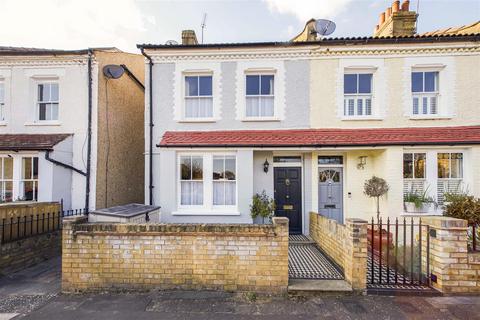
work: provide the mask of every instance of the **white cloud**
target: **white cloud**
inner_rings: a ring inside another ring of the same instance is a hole
[[[303,22],[305,22],[311,18],[333,18],[345,8],[347,4],[348,4],[354,0],[262,0],[267,3],[271,11],[276,11],[283,14],[290,14],[294,15]]]
[[[135,0],[1,0],[0,11],[0,45],[71,49],[99,46],[116,46],[125,50],[134,51],[136,43],[145,30],[145,22],[154,23],[149,17],[143,17]]]

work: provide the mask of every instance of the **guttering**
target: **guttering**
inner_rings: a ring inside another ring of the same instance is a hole
[[[93,101],[92,66],[92,62],[93,50],[88,48],[88,113],[87,136],[87,157],[86,180],[85,203],[85,210],[87,214],[89,213],[90,195],[90,186],[91,166],[91,162],[92,136],[92,109]]]
[[[153,205],[153,157],[153,109],[153,61],[151,57],[144,52],[144,48],[140,47],[141,52],[144,57],[149,60],[149,205]]]
[[[50,155],[51,150],[46,150],[45,155],[45,159],[50,162],[56,165],[60,166],[64,168],[69,169],[82,175],[83,176],[87,176],[87,173],[70,165],[64,163],[57,160],[51,158]]]

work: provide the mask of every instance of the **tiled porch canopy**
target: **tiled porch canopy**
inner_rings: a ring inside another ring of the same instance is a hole
[[[418,145],[459,145],[480,144],[480,126],[460,126],[458,127],[435,127],[413,128],[386,128],[364,129],[303,129],[281,130],[251,130],[209,131],[169,131],[165,133],[158,147],[344,147],[401,145],[405,146]]]
[[[33,151],[48,150],[52,150],[54,146],[68,137],[72,134],[0,134],[0,150],[17,151]]]

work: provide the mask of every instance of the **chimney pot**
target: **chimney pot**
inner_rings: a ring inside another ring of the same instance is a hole
[[[409,7],[410,1],[408,0],[404,0],[401,6],[401,10],[404,11],[409,11]]]
[[[387,8],[385,12],[386,14],[385,20],[386,19],[387,21],[390,17],[392,12],[392,8],[390,7],[388,8]]]
[[[385,12],[382,12],[379,17],[379,26],[381,26],[385,21]]]
[[[395,0],[392,4],[392,13],[398,12],[400,7],[400,1],[398,0],[396,2]]]
[[[198,43],[195,32],[194,30],[183,30],[182,33],[182,45],[197,45]]]

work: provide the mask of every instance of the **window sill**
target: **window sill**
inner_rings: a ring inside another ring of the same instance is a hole
[[[279,122],[282,120],[276,117],[245,117],[241,119],[240,120],[240,121],[245,122]]]
[[[209,210],[198,208],[200,209],[195,209],[191,208],[193,209],[180,209],[177,211],[173,211],[171,214],[175,216],[239,216],[241,212],[235,211],[237,210],[225,209],[224,211],[220,209],[215,209]]]
[[[434,216],[443,216],[443,212],[442,210],[438,210],[438,211],[427,212],[421,213],[408,212],[404,212],[400,213],[400,216],[403,217],[415,217]]]
[[[26,126],[59,126],[63,124],[59,121],[39,121],[37,122],[27,122],[23,124]]]
[[[448,120],[452,119],[452,116],[444,116],[440,115],[436,116],[432,115],[411,115],[409,116],[410,120]]]
[[[178,123],[209,123],[216,122],[220,119],[214,118],[196,118],[188,119],[184,118],[184,119],[177,120]]]
[[[7,126],[8,122],[6,121],[0,121],[0,126]]]
[[[383,121],[384,119],[383,117],[373,116],[352,116],[350,117],[346,116],[342,116],[341,119],[343,121]]]

